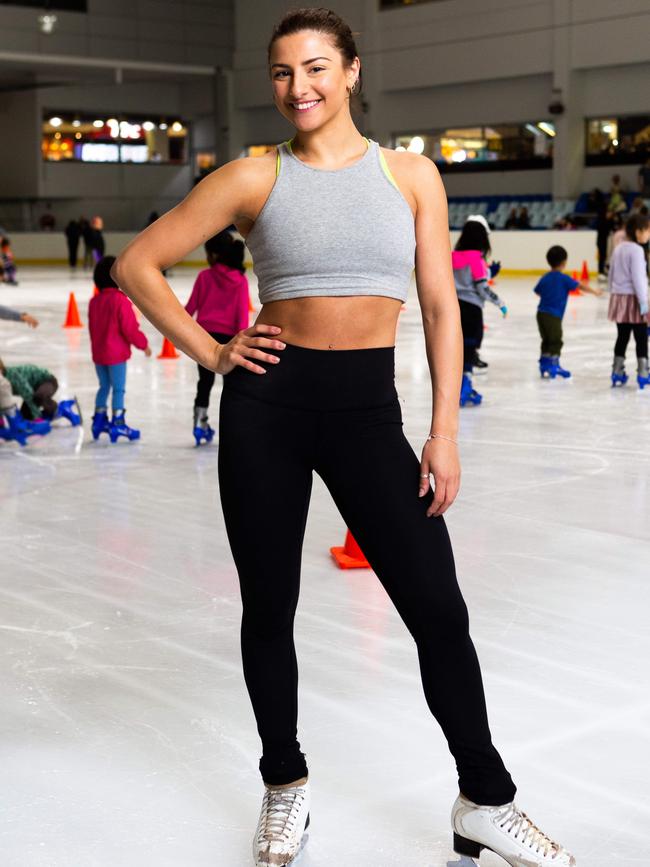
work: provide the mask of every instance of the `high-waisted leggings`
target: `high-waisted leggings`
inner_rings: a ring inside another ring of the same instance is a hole
[[[262,743],[260,770],[266,784],[287,784],[307,775],[307,765],[297,739],[297,699],[298,671],[293,636],[294,617],[299,596],[301,553],[314,470],[326,484],[340,512],[415,641],[426,700],[443,731],[456,762],[461,792],[478,804],[497,805],[512,801],[516,788],[491,740],[479,662],[469,634],[467,609],[456,579],[453,555],[444,519],[425,516],[432,496],[418,497],[420,462],[403,434],[400,406],[394,384],[394,348],[327,351],[287,345],[276,365],[261,363],[268,372],[258,375],[239,366],[225,376],[220,409],[219,480],[227,533],[239,576],[243,606],[241,641],[244,674]]]

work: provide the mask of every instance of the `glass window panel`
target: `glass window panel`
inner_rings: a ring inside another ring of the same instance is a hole
[[[645,162],[650,155],[650,114],[587,119],[585,125],[586,145],[585,143],[586,156],[585,161],[587,165],[626,164]]]
[[[184,164],[188,162],[188,125],[177,118],[150,118],[127,115],[114,115],[105,117],[46,110],[43,115],[42,136],[42,159],[49,161],[71,160],[75,161],[114,162],[114,150],[88,149],[85,145],[113,145],[117,147],[118,161],[129,163],[161,163]],[[97,159],[95,155],[105,153],[107,160]]]
[[[549,121],[531,121],[530,123],[461,128],[450,128],[443,131],[395,135],[394,141],[397,148],[422,153],[437,163],[442,170],[458,170],[464,165],[474,169],[498,167],[506,168],[547,167],[551,164],[555,131],[553,123]]]

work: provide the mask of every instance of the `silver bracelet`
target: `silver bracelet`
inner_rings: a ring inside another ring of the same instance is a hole
[[[427,438],[427,442],[434,439],[438,438],[449,441],[454,444],[458,445],[457,440],[451,438],[443,435],[435,434],[430,434]]]

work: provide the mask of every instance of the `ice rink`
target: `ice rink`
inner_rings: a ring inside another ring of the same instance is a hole
[[[36,332],[19,323],[0,322],[0,353],[7,364],[30,361],[47,367],[59,378],[61,398],[77,394],[85,415],[85,431],[62,424],[24,449],[0,441],[2,725],[1,867],[251,867],[251,842],[262,796],[258,739],[240,668],[238,586],[224,531],[217,486],[217,444],[195,448],[191,432],[196,368],[188,359],[158,361],[162,338],[145,322],[155,357],[134,351],[127,380],[127,420],[143,431],[140,443],[93,442],[88,430],[96,386],[87,329],[62,330],[68,292],[74,289],[85,326],[92,283],[88,274],[69,277],[66,269],[22,268],[19,288],[0,286],[0,303],[29,311],[42,321]],[[490,307],[482,354],[491,366],[475,383],[485,403],[460,411],[464,487],[448,519],[486,686],[494,739],[520,789],[516,801],[542,828],[575,852],[579,867],[631,867],[648,864],[650,733],[650,388],[639,394],[633,375],[624,390],[608,387],[615,327],[606,320],[607,298],[571,297],[565,320],[564,365],[574,373],[570,381],[540,381],[537,371],[538,344],[532,279],[502,279],[497,287],[512,311],[505,321]],[[454,765],[421,691],[415,646],[371,571],[338,571],[328,549],[343,542],[345,528],[320,480],[316,479],[305,543],[302,591],[296,628],[301,680],[300,740],[309,758],[313,795],[309,844],[298,862],[302,867],[471,867],[451,850],[450,809],[457,792]],[[407,435],[418,453],[429,428],[430,388],[417,302],[413,288],[398,331],[397,376]],[[256,528],[283,493],[270,489],[265,503],[250,502],[250,543],[256,545]],[[169,281],[185,302],[196,271],[178,268]],[[496,855],[484,853],[480,867],[504,865]],[[212,397],[211,420],[216,427],[220,382]],[[628,373],[635,374],[634,346],[628,349]]]

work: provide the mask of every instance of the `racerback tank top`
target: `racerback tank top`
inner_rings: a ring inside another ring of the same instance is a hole
[[[263,304],[273,301],[312,296],[351,296],[378,295],[405,301],[415,260],[415,231],[413,214],[390,172],[378,144],[367,139],[368,148],[364,156],[353,165],[337,170],[324,170],[308,166],[293,154],[289,141],[278,146],[276,181],[246,240],[258,279],[260,300]]]

